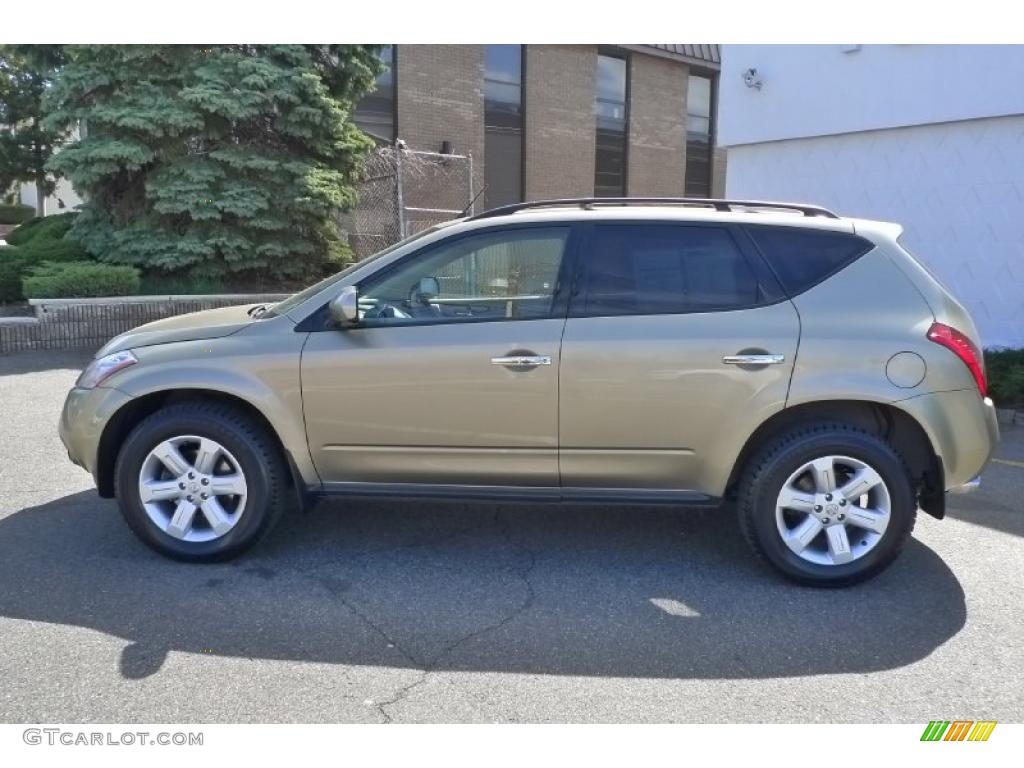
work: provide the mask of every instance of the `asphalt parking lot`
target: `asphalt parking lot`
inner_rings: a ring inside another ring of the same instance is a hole
[[[914,539],[896,564],[873,582],[843,591],[820,591],[791,586],[752,560],[730,515],[658,509],[373,502],[322,503],[312,514],[290,516],[260,548],[235,563],[194,567],[162,559],[131,537],[113,502],[97,498],[88,475],[68,462],[54,428],[63,399],[86,355],[26,352],[0,359],[0,720],[7,722],[207,722],[262,721],[407,722],[520,721],[928,722],[931,718],[1024,721],[1024,427],[1009,429],[978,494],[954,498],[946,521],[919,516]]]

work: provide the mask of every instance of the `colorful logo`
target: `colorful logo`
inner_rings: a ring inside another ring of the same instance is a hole
[[[997,723],[996,721],[930,721],[921,737],[920,741],[987,741]]]

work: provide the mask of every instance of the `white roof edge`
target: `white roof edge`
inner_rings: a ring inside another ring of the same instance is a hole
[[[806,216],[798,212],[775,210],[745,210],[719,211],[709,208],[666,205],[661,207],[656,204],[600,207],[593,209],[582,209],[576,206],[552,207],[522,210],[505,215],[478,219],[467,219],[459,222],[467,228],[486,228],[511,223],[574,221],[657,220],[667,221],[720,223],[767,224],[838,230],[854,232],[852,220],[841,216],[834,218],[826,216]]]
[[[854,225],[854,231],[858,234],[871,234],[880,235],[895,242],[904,233],[904,228],[901,224],[894,222],[864,219],[850,219],[849,221]]]

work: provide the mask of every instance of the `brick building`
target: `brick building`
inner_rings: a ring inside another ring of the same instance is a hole
[[[721,193],[724,185],[724,156],[713,151],[719,52],[717,45],[387,45],[382,54],[388,69],[379,79],[377,89],[360,103],[355,120],[383,145],[401,138],[409,149],[473,155],[473,189],[487,188],[476,210],[522,200],[568,196],[713,196]]]

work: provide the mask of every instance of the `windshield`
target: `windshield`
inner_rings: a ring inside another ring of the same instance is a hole
[[[264,318],[274,317],[287,313],[321,291],[338,282],[356,270],[413,242],[446,226],[449,222],[444,222],[409,236],[402,240],[382,250],[348,266],[342,270],[273,305],[260,315]]]

